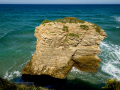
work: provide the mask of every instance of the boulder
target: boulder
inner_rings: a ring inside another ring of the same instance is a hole
[[[22,70],[22,74],[37,75],[50,75],[50,76],[55,78],[64,79],[73,66],[80,70],[90,72],[96,72],[99,67],[101,60],[97,55],[97,54],[101,53],[99,46],[103,39],[107,36],[105,32],[98,26],[92,23],[86,22],[82,20],[80,20],[74,17],[66,17],[66,18],[54,20],[55,21],[44,20],[42,24],[35,29],[35,35],[37,39],[36,46],[36,51],[29,62],[27,64]]]

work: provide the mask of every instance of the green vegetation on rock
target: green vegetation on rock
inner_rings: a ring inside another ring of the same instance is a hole
[[[65,40],[64,41],[69,43],[67,39],[68,36],[73,37],[75,36],[79,38],[79,35],[77,34],[72,33],[68,33],[66,36]]]
[[[69,43],[66,37],[64,41]]]
[[[47,24],[51,26],[53,24]]]
[[[45,20],[41,23],[44,24],[50,22],[50,20]]]
[[[9,81],[5,79],[0,78],[0,90],[49,90],[40,86],[38,87],[37,87],[33,85],[34,86],[28,86],[22,83],[23,84],[17,84]]]
[[[96,29],[96,32],[100,33],[101,29],[100,26],[96,26],[95,31]]]
[[[58,27],[55,27],[56,30]]]
[[[53,22],[58,22],[65,23],[67,22],[63,19],[57,19]]]
[[[62,19],[66,21],[66,23],[85,23],[85,21],[83,20],[79,20],[78,18],[74,17],[66,17]]]
[[[83,20],[79,20],[78,18],[74,17],[66,17],[62,19],[57,19],[53,21],[47,20],[45,20],[41,23],[44,24],[49,22],[53,22],[55,25],[54,21],[55,22],[68,23],[85,23],[85,21]]]
[[[109,79],[111,78],[107,79],[107,81],[105,81],[106,86],[102,87],[103,90],[120,90],[120,82],[117,82],[119,81],[115,78],[116,79]]]
[[[96,32],[100,33],[101,31],[101,30],[100,26],[99,26],[95,24],[91,25],[95,28]]]
[[[55,22],[68,23],[85,23],[85,21],[83,20],[79,20],[78,18],[74,17],[66,17],[62,19],[57,19],[53,21],[48,20],[44,20],[42,23],[45,27],[45,23],[53,22],[55,25]],[[95,24],[91,25],[95,28],[96,32],[100,33],[101,31],[101,30],[100,26],[99,26]],[[81,28],[85,30],[88,30],[89,28],[89,26],[85,25],[80,25]],[[67,26],[63,26],[63,31],[69,32],[68,29],[68,27]],[[50,23],[49,25],[51,25]]]
[[[71,36],[72,37],[77,36],[79,39],[79,35],[77,34],[71,33],[69,33],[65,36]]]
[[[86,25],[80,25],[81,28],[85,30],[88,30],[90,28]]]
[[[54,32],[49,32],[52,33],[56,33]]]
[[[63,26],[63,31],[69,32],[68,27],[69,26]]]

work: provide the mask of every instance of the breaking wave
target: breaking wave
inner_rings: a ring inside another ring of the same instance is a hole
[[[114,17],[116,21],[120,22],[120,17],[115,17],[117,16]]]
[[[16,71],[10,72],[7,71],[5,74],[4,79],[10,80],[14,78],[15,77],[20,77],[21,76],[21,72],[20,71]]]
[[[110,43],[104,42],[102,42],[100,46],[100,47],[102,51],[98,56],[100,57],[102,61],[99,66],[99,68],[96,73],[92,73],[84,72],[77,70],[74,66],[71,71],[71,72],[79,78],[83,80],[95,83],[97,83],[95,82],[100,81],[104,82],[106,79],[111,78],[111,79],[118,78],[116,79],[120,80],[120,46],[118,45],[113,44],[109,42]],[[96,78],[97,80],[98,81],[94,82],[94,81]],[[91,78],[88,78],[89,77]]]
[[[101,68],[102,68],[102,71],[112,76],[110,77],[113,78],[118,78],[116,79],[120,80],[120,64],[119,66],[120,62],[120,46],[118,45],[113,44],[110,42],[108,43],[102,42],[100,46],[100,48],[101,48],[103,53],[102,53],[99,55],[104,57],[102,57],[103,59],[101,60],[105,60],[102,62],[104,62]]]

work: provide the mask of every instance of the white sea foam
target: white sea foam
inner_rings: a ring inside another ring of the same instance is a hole
[[[86,79],[90,79],[87,81],[90,81],[91,79],[92,78],[93,78],[92,81],[93,80],[97,79],[97,81],[101,81],[105,82],[103,81],[107,79],[108,78],[112,78],[110,79],[117,78],[119,81],[120,79],[120,46],[118,45],[113,44],[109,42],[108,43],[106,42],[102,42],[100,46],[100,47],[102,51],[102,53],[97,56],[102,57],[102,59],[101,57],[102,61],[99,67],[100,71],[101,69],[100,73],[99,71],[94,74],[92,74],[80,71],[74,67],[72,68],[71,72],[78,76],[82,78],[83,76],[83,80],[86,76],[91,77]]]
[[[120,28],[120,27],[116,27],[116,28]]]
[[[6,72],[3,78],[9,80],[10,80],[17,77],[21,76],[21,72],[19,70],[15,70],[14,68],[14,71],[12,71],[13,69],[17,63],[15,61],[14,63]],[[25,65],[30,61],[29,59],[26,63],[26,61],[21,64],[17,66],[18,68],[22,69],[24,65]],[[35,51],[30,53],[33,55],[35,52]]]
[[[14,78],[14,77],[18,77],[21,76],[21,72],[20,71],[16,71],[10,72],[7,71],[5,74],[4,79],[10,80]]]
[[[120,72],[119,68],[116,67],[110,63],[107,63],[103,65],[102,70],[104,72],[110,75],[112,75],[111,79],[112,78],[118,78],[116,79],[120,80]]]
[[[17,67],[20,67],[21,69],[31,60],[26,60],[28,61],[25,61],[21,64]],[[28,58],[29,58],[29,57],[28,56]]]
[[[79,70],[74,67],[72,67],[71,72],[73,72],[73,74],[85,74],[83,75],[87,74],[87,73]]]
[[[17,70],[12,71],[12,70],[16,64],[16,62],[14,62],[14,63],[6,72],[3,78],[9,80],[13,79],[13,78],[21,76],[21,72]]]
[[[120,22],[120,17],[118,17],[114,16],[115,20],[119,22]]]
[[[115,45],[109,42],[108,44],[104,42],[102,42],[100,46],[101,50],[102,48],[103,54],[101,52],[101,55],[103,55],[103,57],[108,57],[106,58],[104,59],[110,58],[109,62],[110,61],[112,60],[113,61],[120,60],[120,46],[119,45]],[[108,54],[104,55],[106,52]]]
[[[118,45],[113,44],[109,42],[109,43],[102,42],[100,46],[103,52],[103,55],[101,52],[101,56],[103,56],[103,57],[106,62],[104,62],[101,68],[102,68],[102,71],[112,76],[110,77],[112,78],[118,78],[116,79],[120,80],[120,70],[119,69],[120,67],[118,67],[120,63],[120,46]]]
[[[36,51],[32,52],[31,51],[32,57],[33,55],[35,52]]]
[[[90,73],[88,72],[81,71],[77,69],[74,67],[72,67],[71,72],[76,75],[81,77],[81,75],[85,76],[89,76],[87,75],[91,76]],[[93,77],[91,77],[91,78],[92,78]]]

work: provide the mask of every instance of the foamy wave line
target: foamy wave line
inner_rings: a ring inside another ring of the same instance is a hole
[[[32,52],[31,53],[32,57],[33,55],[35,52],[36,51]]]
[[[13,79],[14,76],[18,77],[21,76],[21,72],[19,71],[14,71],[9,73],[8,71],[7,71],[4,77],[4,79],[10,80]]]
[[[11,66],[6,72],[3,78],[9,80],[13,79],[13,78],[21,76],[21,72],[17,70],[15,70],[11,72],[10,71],[14,66],[16,63],[15,61],[14,65]],[[25,65],[31,60],[27,60],[29,61],[25,62],[18,66],[18,67],[23,68],[23,65]],[[35,51],[30,53],[33,55],[35,52]]]
[[[108,44],[104,42],[102,42],[100,46],[102,50],[104,53],[102,54],[101,52],[101,56],[103,56],[104,60],[106,60],[105,64],[104,62],[102,66],[102,71],[112,76],[110,77],[112,78],[118,78],[116,79],[120,80],[120,70],[119,69],[120,67],[116,67],[119,66],[120,62],[120,46],[118,45],[112,44],[110,41]],[[108,54],[105,54],[106,53]]]
[[[15,61],[14,65],[11,66],[6,72],[3,78],[9,80],[14,79],[12,78],[21,76],[21,72],[16,70],[15,70],[11,72],[10,71],[14,66],[16,63]]]
[[[107,73],[108,74],[113,76],[111,77],[112,79],[117,78],[120,82],[120,72],[119,68],[117,68],[113,65],[111,63],[108,63],[104,64],[102,68],[103,72]]]
[[[120,27],[116,27],[116,28],[120,28]]]
[[[118,17],[114,16],[114,17],[116,21],[120,21],[120,17]]]
[[[113,44],[110,42],[108,43],[102,42],[100,46],[100,48],[101,48],[103,52],[108,53],[108,57],[112,57],[110,58],[115,60],[113,61],[120,60],[120,46],[118,45]],[[102,53],[101,54],[102,56]],[[105,58],[105,55],[104,56]]]
[[[116,65],[119,65],[120,64],[120,46],[119,45],[116,45],[109,42],[108,44],[107,42],[103,42],[101,43],[100,48],[101,48],[102,52],[101,54],[99,54],[99,56],[102,56],[102,63],[99,68],[101,68],[101,71],[100,72],[99,71],[94,74],[94,77],[96,77],[96,78],[103,78],[103,81],[104,79],[111,78],[112,80],[113,78],[117,78],[118,80],[120,80],[120,70],[119,69],[120,67],[116,67]],[[80,71],[74,67],[72,69],[71,71],[73,74],[75,74],[75,75],[87,75],[89,76],[92,75],[92,74],[85,72]],[[104,72],[104,73],[101,73],[101,71]],[[110,74],[106,76],[106,74]],[[106,73],[105,75],[104,73]],[[110,76],[109,76],[110,75]]]
[[[77,69],[74,67],[72,67],[71,72],[76,75],[89,75],[90,77],[90,73],[88,72],[81,71]]]

